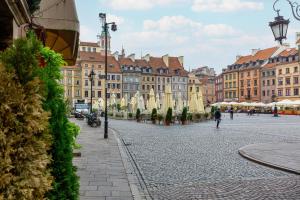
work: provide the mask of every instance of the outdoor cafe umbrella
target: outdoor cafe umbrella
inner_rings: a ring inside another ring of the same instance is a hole
[[[198,95],[197,112],[200,113],[205,113],[203,102],[203,97],[202,92],[200,87],[199,90]]]
[[[122,109],[126,106],[125,104],[125,100],[124,96],[121,100],[120,105],[121,109]]]
[[[166,86],[164,97],[163,105],[163,109],[164,113],[168,113],[167,112],[169,108],[173,108],[173,102],[172,95],[171,86],[170,84]]]
[[[157,109],[160,109],[160,98],[158,93],[157,92],[156,99],[156,105]]]
[[[152,87],[150,91],[149,98],[147,108],[148,111],[152,112],[153,109],[158,107],[157,106],[157,105],[155,101],[155,96],[153,88]]]
[[[194,86],[193,84],[192,89],[189,105],[189,111],[192,113],[196,113],[198,110],[197,105],[198,107],[197,103],[197,99],[198,101],[197,97],[195,85]]]

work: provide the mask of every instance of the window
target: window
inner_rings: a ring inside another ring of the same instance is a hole
[[[283,85],[283,79],[282,78],[278,78],[278,85],[281,85],[279,86]]]
[[[76,85],[79,85],[80,83],[80,81],[78,80],[76,80]]]
[[[282,90],[280,88],[278,91],[278,96],[282,96]]]
[[[69,89],[67,91],[67,96],[70,96],[70,92],[71,93]]]
[[[110,83],[107,83],[107,88],[110,88]]]
[[[232,74],[230,74],[229,77],[230,80],[232,80]]]
[[[294,84],[298,84],[299,82],[299,81],[298,77],[293,77],[294,83]]]
[[[147,89],[149,92],[150,88],[150,85],[147,85]]]
[[[286,89],[286,96],[290,96],[291,94],[290,93],[290,89]]]
[[[257,80],[254,80],[254,86],[257,86]]]
[[[300,89],[296,88],[294,90],[294,96],[298,96],[299,94],[299,90]]]
[[[263,78],[264,77],[266,76],[264,71],[262,74]]]
[[[240,91],[242,98],[244,95],[244,90],[242,90]]]
[[[85,51],[86,51],[86,47],[82,47],[82,50]]]
[[[120,92],[119,94],[118,92],[116,96],[119,100],[121,97]]]
[[[272,95],[275,95],[275,90],[272,90]]]
[[[270,92],[271,91],[267,90],[267,96],[270,96]]]
[[[88,95],[88,91],[85,91],[85,97],[86,97],[90,96]]]
[[[161,90],[161,88],[159,84],[158,86],[158,90]]]
[[[116,75],[116,79],[119,80],[120,80],[120,75]]]
[[[225,88],[228,88],[228,83],[225,83]]]
[[[117,84],[117,89],[120,89],[120,84]]]
[[[290,78],[286,78],[286,85],[290,85],[291,81],[290,83]]]
[[[251,80],[247,80],[247,85],[249,88],[251,84]]]
[[[88,52],[91,52],[91,47],[88,47]]]
[[[265,86],[265,80],[263,80],[262,83],[263,86]]]
[[[270,86],[270,80],[267,80],[267,86]]]
[[[76,90],[76,95],[77,97],[80,96],[80,90]]]
[[[107,75],[107,80],[110,80],[110,75]]]
[[[142,90],[145,90],[145,85],[142,85]]]
[[[115,80],[115,75],[111,75],[111,80]]]
[[[152,82],[154,82],[154,77],[152,77]]]
[[[115,89],[116,87],[115,83],[112,83],[112,89]]]
[[[233,84],[233,88],[236,88],[236,82],[234,80]]]
[[[298,67],[294,67],[294,73],[297,73],[298,71]]]
[[[239,82],[241,83],[241,87],[244,87],[244,81],[242,80]]]
[[[247,74],[248,78],[250,76],[250,72],[248,72]]]
[[[85,80],[85,86],[88,86],[88,80]]]
[[[282,75],[282,69],[279,69],[279,75]]]
[[[101,86],[101,81],[99,80],[98,82],[98,86]]]
[[[254,92],[254,96],[257,96],[257,89],[255,87]]]
[[[275,85],[275,79],[272,79],[272,85]]]
[[[289,74],[290,73],[290,69],[288,68],[286,68],[286,74]]]
[[[149,82],[150,81],[150,77],[147,77],[147,81]]]
[[[227,76],[226,74],[225,79],[228,80],[228,75]]]
[[[93,52],[96,52],[96,48],[93,48]]]
[[[241,76],[242,79],[244,77],[244,73],[242,71]]]
[[[262,96],[266,96],[266,95],[265,91],[262,91]]]
[[[98,96],[100,99],[101,95],[101,91],[98,91]]]
[[[88,70],[85,70],[85,76],[88,76]]]

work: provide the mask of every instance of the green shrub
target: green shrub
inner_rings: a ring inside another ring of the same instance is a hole
[[[202,115],[200,113],[196,113],[195,115],[195,119],[198,120],[200,120]]]
[[[165,120],[166,124],[170,124],[172,121],[172,108],[169,108],[166,115]]]
[[[139,121],[140,121],[141,115],[140,117],[141,114],[140,109],[137,109],[136,116],[136,120]]]
[[[133,118],[133,113],[129,113],[128,116],[129,118]]]
[[[151,120],[154,124],[157,119],[157,109],[155,108],[153,108],[151,115]]]
[[[121,106],[122,105],[118,104],[117,104],[116,108],[117,106],[117,111],[120,112],[121,108]]]
[[[187,121],[187,116],[188,118],[187,113],[187,107],[184,107],[182,112],[181,119],[182,123],[183,122]]]
[[[164,118],[163,115],[159,114],[158,113],[157,118],[159,122],[159,125]]]
[[[39,90],[39,83],[38,79],[33,80],[21,85],[13,73],[7,73],[3,71],[3,67],[0,66],[0,142],[0,199],[12,200],[17,199],[27,200],[42,199],[45,197],[45,193],[51,189],[51,184],[53,179],[47,166],[50,162],[50,157],[47,152],[51,145],[51,136],[48,130],[48,120],[49,114],[42,109],[42,103],[41,96],[35,91]]]
[[[193,115],[190,113],[188,113],[188,119],[189,121],[193,121]]]
[[[73,151],[72,144],[75,136],[68,132],[68,124],[69,122],[66,115],[66,105],[64,99],[64,92],[63,88],[59,83],[61,76],[60,69],[64,62],[61,55],[56,53],[48,48],[41,48],[41,54],[47,63],[46,67],[39,70],[39,76],[44,84],[44,109],[51,112],[50,125],[50,131],[53,137],[54,141],[50,152],[52,156],[53,161],[50,165],[52,169],[52,175],[56,178],[52,189],[48,195],[48,198],[53,200],[78,199],[79,195],[79,180],[76,174],[76,170],[72,163],[73,155]]]

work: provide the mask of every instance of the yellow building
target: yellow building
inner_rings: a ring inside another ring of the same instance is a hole
[[[62,84],[64,88],[65,93],[65,97],[71,105],[74,105],[75,102],[82,101],[82,87],[81,72],[81,68],[77,66],[64,66],[61,71],[63,76],[63,78],[61,81]]]
[[[300,100],[299,92],[300,88],[300,82],[299,84],[300,74],[299,72],[300,68],[299,61],[298,50],[294,48],[290,49],[288,49],[282,52],[278,57],[274,58],[278,63],[278,65],[276,65],[276,76],[277,74],[276,86],[277,92],[276,97],[276,101],[279,101],[287,99],[290,100]]]
[[[230,69],[226,69],[223,73],[223,80],[224,86],[223,84],[224,97],[224,101],[227,102],[237,102],[239,101],[238,96],[238,83],[239,73],[237,69],[233,69],[229,68]]]

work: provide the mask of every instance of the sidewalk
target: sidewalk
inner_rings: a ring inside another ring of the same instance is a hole
[[[133,196],[129,184],[128,179],[122,160],[117,141],[113,133],[109,132],[109,139],[106,140],[103,138],[104,134],[103,125],[99,128],[92,128],[87,126],[86,122],[74,119],[70,120],[80,126],[81,131],[76,141],[83,147],[80,149],[81,157],[75,157],[73,161],[74,165],[78,167],[77,173],[80,178],[80,200],[133,200]]]
[[[255,144],[246,146],[239,149],[239,153],[243,156],[247,158],[256,162],[276,168],[277,168],[294,173],[299,174],[300,174],[300,144],[298,143],[265,143],[263,144]]]

